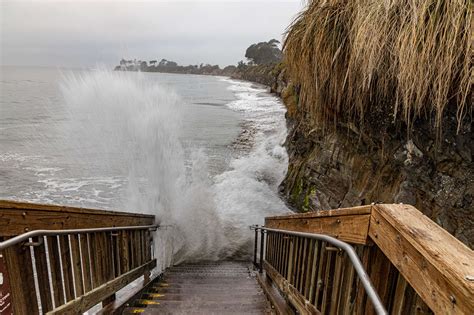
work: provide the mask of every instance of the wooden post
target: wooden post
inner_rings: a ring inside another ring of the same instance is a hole
[[[12,315],[13,313],[12,300],[11,295],[11,291],[9,279],[6,263],[4,257],[4,253],[0,251],[0,310],[2,310],[2,314],[8,315]],[[1,237],[0,241],[4,241]]]
[[[12,246],[4,250],[5,259],[10,282],[14,314],[38,314],[39,312],[38,304],[33,277],[32,261],[29,247],[26,247],[21,244],[14,246]]]

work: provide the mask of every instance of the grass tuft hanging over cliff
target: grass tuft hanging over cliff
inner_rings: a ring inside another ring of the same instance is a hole
[[[415,119],[421,117],[434,117],[433,126],[440,133],[443,113],[448,106],[454,106],[457,113],[458,130],[466,113],[472,114],[472,83],[473,5],[471,0],[322,0],[309,1],[306,9],[299,15],[288,29],[284,46],[285,60],[291,80],[300,86],[300,113],[307,122],[329,128],[339,122],[354,122],[362,125],[375,112],[381,112],[392,121],[401,119],[411,128]]]

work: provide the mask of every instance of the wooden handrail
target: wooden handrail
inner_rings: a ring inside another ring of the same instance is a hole
[[[155,223],[155,217],[152,215],[114,211],[101,210],[66,206],[20,202],[5,200],[0,200],[0,237],[9,237],[18,235],[28,231],[43,229],[49,230],[60,229],[68,229],[91,228],[120,226],[137,225],[151,225]]]
[[[474,281],[470,280],[474,275],[474,252],[411,205],[388,204],[386,205],[375,205],[372,210],[369,232],[370,239],[379,247],[431,309],[435,312],[441,314],[474,314]]]
[[[265,218],[265,226],[271,228],[289,230],[293,231],[326,234],[337,238],[348,243],[367,245],[368,237],[368,232],[370,217],[372,206],[361,206],[359,207],[338,209],[336,210],[326,210],[314,212],[268,217]]]
[[[11,293],[11,302],[14,314],[38,314],[40,307],[43,313],[54,314],[64,312],[81,313],[100,302],[106,303],[112,301],[116,291],[141,276],[145,276],[145,282],[149,280],[150,270],[156,266],[156,261],[152,256],[152,235],[148,227],[154,226],[155,216],[139,214],[63,206],[6,201],[0,201],[0,241],[29,232],[28,235],[37,235],[36,230],[47,230],[39,236],[33,236],[32,242],[14,242],[0,252],[0,272],[6,271],[6,285],[0,286],[0,293]]]
[[[329,235],[353,244],[360,255],[380,296],[384,299],[393,314],[403,314],[416,309],[429,309],[437,314],[474,314],[474,252],[412,206],[399,204],[376,205],[273,217],[266,217],[265,227],[294,231],[316,233]],[[285,240],[272,237],[267,250],[270,259],[265,262],[271,269],[268,273],[273,274],[285,264],[285,256],[290,247]],[[365,303],[363,298],[354,299],[354,313],[363,314],[372,309],[359,303]],[[329,264],[333,263],[320,251],[309,263],[323,261]],[[321,275],[329,280],[337,274],[340,266],[328,266],[318,271],[332,270],[335,275]],[[305,255],[305,247],[298,247],[299,255]],[[329,305],[324,305],[324,310],[328,310]],[[279,264],[272,266],[272,261]]]

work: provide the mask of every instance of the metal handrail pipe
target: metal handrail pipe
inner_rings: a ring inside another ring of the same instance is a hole
[[[30,238],[40,236],[54,236],[72,234],[78,234],[100,232],[108,232],[128,230],[143,230],[147,229],[152,230],[156,230],[160,225],[147,225],[145,226],[129,226],[115,227],[95,228],[75,229],[53,230],[36,230],[24,233],[4,241],[0,243],[0,251],[17,244],[23,242],[28,241]]]
[[[252,226],[251,228],[267,231],[279,233],[283,233],[289,235],[319,240],[327,242],[343,250],[347,253],[349,258],[357,273],[368,296],[372,303],[377,314],[382,315],[388,314],[375,289],[358,256],[353,247],[349,244],[327,235],[314,233],[300,232],[269,228],[256,226]]]

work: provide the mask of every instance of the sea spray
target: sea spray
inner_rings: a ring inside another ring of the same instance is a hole
[[[230,162],[230,169],[215,177],[214,186],[216,205],[224,227],[225,225],[226,246],[223,250],[223,255],[235,255],[245,258],[250,256],[253,242],[253,235],[248,226],[255,224],[263,224],[263,217],[284,213],[290,211],[278,195],[278,187],[285,175],[288,162],[288,157],[283,144],[286,137],[286,124],[284,116],[285,109],[277,98],[266,93],[265,89],[257,87],[249,82],[223,79],[232,85],[228,88],[236,94],[237,100],[227,104],[229,108],[241,112],[247,121],[246,125],[254,131],[250,133],[252,138],[246,140],[253,143],[252,148]]]
[[[184,105],[181,99],[173,90],[154,83],[139,73],[117,73],[100,70],[84,74],[64,77],[61,88],[69,115],[69,120],[64,134],[72,144],[77,143],[75,152],[86,146],[95,148],[96,155],[81,158],[78,162],[92,168],[105,156],[110,168],[127,166],[120,200],[115,202],[116,207],[129,211],[154,214],[163,228],[157,231],[155,239],[155,254],[160,268],[187,260],[209,260],[247,257],[251,251],[252,234],[248,226],[255,223],[262,224],[264,216],[288,211],[276,192],[288,164],[286,152],[281,146],[286,132],[281,104],[276,104],[275,98],[262,95],[263,90],[253,88],[243,83],[229,81],[238,99],[228,106],[232,109],[249,113],[246,118],[255,130],[252,150],[237,154],[226,171],[211,178],[208,168],[208,156],[202,148],[186,148],[186,153],[180,140],[183,124]],[[255,106],[247,109],[243,106]]]

